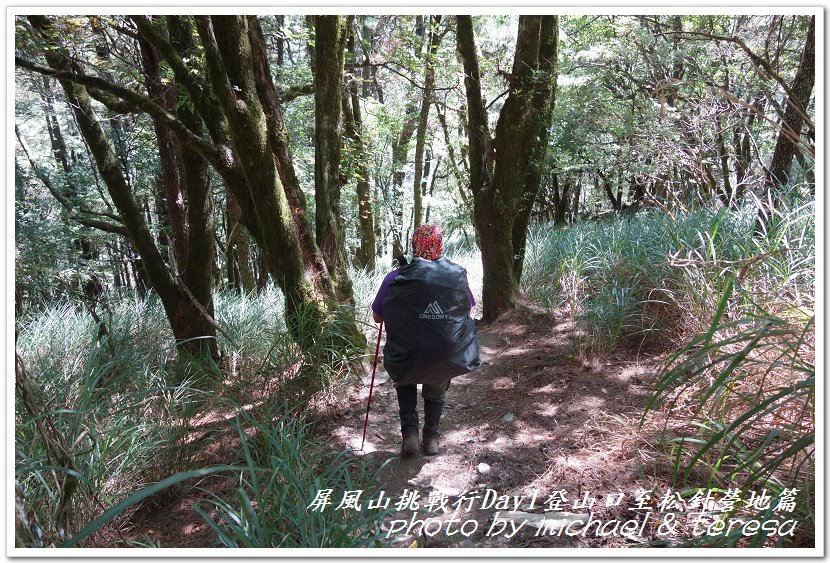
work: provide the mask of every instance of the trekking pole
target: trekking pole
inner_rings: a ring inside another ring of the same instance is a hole
[[[383,330],[383,321],[381,321],[379,327],[372,372],[369,394],[367,404],[367,408],[364,425],[363,435],[360,450],[363,451],[368,425],[368,420],[373,391],[373,387],[375,376],[379,352],[379,348],[381,337]]]

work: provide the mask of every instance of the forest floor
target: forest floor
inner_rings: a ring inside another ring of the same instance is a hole
[[[524,305],[478,330],[483,355],[480,370],[451,380],[442,420],[442,454],[399,459],[401,441],[397,402],[393,384],[378,365],[366,444],[361,453],[379,473],[375,489],[361,493],[362,510],[383,491],[394,509],[402,496],[418,491],[418,513],[410,507],[399,510],[385,520],[384,529],[393,547],[620,547],[647,543],[653,536],[653,526],[605,527],[616,532],[603,537],[556,534],[564,523],[590,514],[604,522],[642,521],[643,513],[633,510],[636,492],[654,482],[654,460],[638,426],[653,381],[656,359],[626,348],[588,360],[579,351],[577,330],[568,319]],[[149,538],[163,547],[215,547],[215,535],[191,506],[215,493],[227,497],[235,485],[224,478],[210,477],[191,488],[132,514],[128,538]],[[369,386],[368,374],[360,384],[356,382],[329,408],[316,427],[328,439],[331,449],[360,449]],[[204,455],[212,463],[225,463],[240,441],[230,432],[220,432],[227,440],[213,443]],[[430,497],[444,502],[444,510],[428,511],[423,507]],[[564,490],[564,500],[558,507],[546,502]],[[340,502],[343,491],[333,492],[331,511]],[[423,532],[414,520],[431,518]],[[544,517],[554,527],[539,527]],[[423,418],[422,401],[419,397],[419,412]]]
[[[635,350],[624,350],[591,360],[579,356],[575,327],[569,321],[523,306],[477,330],[482,349],[482,366],[478,371],[451,380],[441,424],[443,437],[441,455],[400,459],[401,440],[395,385],[381,372],[375,384],[364,455],[378,462],[394,457],[380,471],[377,490],[364,492],[363,500],[378,499],[381,489],[395,508],[403,495],[418,491],[419,511],[410,506],[388,517],[384,526],[392,545],[418,547],[612,547],[646,543],[652,539],[652,525],[631,527],[632,533],[613,533],[605,537],[556,535],[562,524],[592,515],[603,522],[643,520],[642,514],[632,510],[637,490],[648,487],[646,476],[654,466],[638,425],[653,383],[655,358],[645,358]],[[353,388],[338,424],[332,426],[333,445],[360,448],[369,385]],[[560,505],[546,503],[552,493],[558,498],[557,491],[564,491],[564,500]],[[432,519],[422,528],[416,520]],[[424,509],[433,495],[433,509]],[[422,401],[419,397],[419,413],[423,420]],[[541,519],[548,518],[548,529],[542,526]]]

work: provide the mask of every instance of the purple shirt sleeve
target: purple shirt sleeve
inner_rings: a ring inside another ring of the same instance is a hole
[[[394,269],[385,276],[374,300],[371,306],[373,312],[382,318],[383,316],[383,302],[390,292],[389,287],[401,269]]]
[[[383,280],[374,300],[371,306],[372,311],[382,318],[383,318],[383,302],[389,294],[392,281],[396,278],[400,270],[401,269],[395,269],[388,273]],[[471,290],[468,286],[468,294],[470,303],[472,308],[476,306],[476,302]]]

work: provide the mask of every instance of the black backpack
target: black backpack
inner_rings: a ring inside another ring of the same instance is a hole
[[[471,309],[468,292],[468,283],[465,269],[443,257],[433,261],[416,257],[412,262],[401,267],[399,273],[390,285],[390,291],[383,303],[384,320],[387,336],[384,352],[384,367],[397,384],[404,385],[419,383],[439,383],[480,368],[480,347],[476,334],[475,322],[469,315]]]

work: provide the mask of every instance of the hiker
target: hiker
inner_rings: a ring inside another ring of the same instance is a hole
[[[439,454],[440,444],[439,424],[450,379],[479,368],[479,346],[474,322],[469,313],[476,302],[470,290],[464,268],[443,257],[443,233],[440,227],[433,225],[422,225],[415,230],[412,239],[413,260],[392,271],[386,275],[372,304],[374,321],[385,323],[387,337],[384,349],[384,366],[395,385],[399,406],[402,439],[401,456],[412,456],[418,452],[419,417],[417,410],[417,384],[421,384],[424,403],[423,453],[428,456]]]

